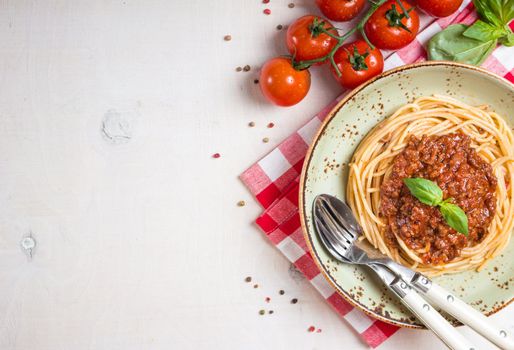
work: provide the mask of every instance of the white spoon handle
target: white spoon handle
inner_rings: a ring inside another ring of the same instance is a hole
[[[421,275],[416,279],[411,284],[426,297],[433,305],[438,307],[445,311],[463,323],[467,325],[502,349],[509,350],[514,350],[514,342],[506,330],[500,328],[494,325],[493,321],[443,288],[437,284],[425,277]]]
[[[472,346],[467,339],[466,339],[424,299],[413,289],[402,280],[398,279],[390,285],[390,288],[398,295],[400,299],[412,312],[417,318],[431,330],[452,350],[477,350],[476,347]]]

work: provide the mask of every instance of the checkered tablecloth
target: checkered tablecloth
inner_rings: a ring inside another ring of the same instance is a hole
[[[309,252],[303,237],[298,209],[299,185],[299,178],[307,149],[323,120],[333,107],[345,94],[345,93],[316,115],[305,125],[286,139],[276,148],[240,175],[241,179],[265,210],[255,221],[274,245],[304,274],[327,301],[362,337],[364,341],[372,347],[377,347],[397,331],[397,327],[369,317],[351,305],[341,296],[334,289],[325,279],[315,264]],[[459,23],[472,24],[476,19],[476,14],[470,1],[466,0],[458,11],[450,17],[435,20],[427,16],[421,15],[421,30],[416,40],[406,47],[396,52],[383,52],[385,59],[385,70],[406,64],[426,60],[424,45],[433,35],[450,24]],[[499,46],[482,66],[514,82],[514,49]],[[510,26],[514,27],[514,21]]]

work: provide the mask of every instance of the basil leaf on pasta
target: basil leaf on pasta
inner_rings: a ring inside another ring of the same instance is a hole
[[[458,232],[463,234],[467,236],[468,234],[468,219],[464,211],[458,206],[451,203],[445,202],[440,205],[440,209],[441,213],[447,224]]]
[[[443,193],[442,191],[435,182],[426,179],[420,178],[404,178],[403,181],[410,191],[411,194],[415,197],[421,202],[428,205],[433,206],[438,205],[443,199]]]

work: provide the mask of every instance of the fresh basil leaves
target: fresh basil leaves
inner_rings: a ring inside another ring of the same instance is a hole
[[[429,56],[431,60],[441,60],[454,61],[477,65],[481,65],[494,49],[497,44],[497,39],[486,41],[482,41],[462,35],[468,27],[462,24],[456,24],[448,27],[434,36],[429,42],[428,47]]]
[[[477,20],[471,27],[463,26],[466,28],[462,33],[465,37],[478,40],[484,42],[488,41],[495,40],[505,35],[505,29],[497,27],[491,24],[485,22],[481,20]]]
[[[449,226],[458,232],[468,236],[468,219],[464,211],[457,205],[450,202],[454,199],[450,198],[443,201],[443,192],[435,182],[421,178],[405,178],[403,181],[413,196],[423,203],[432,206],[438,206],[444,219]]]
[[[442,191],[435,182],[422,178],[404,178],[403,181],[410,191],[413,196],[423,203],[431,206],[435,206],[442,202],[443,198],[443,193]]]
[[[486,21],[498,26],[505,25],[514,17],[514,2],[511,0],[474,0],[473,3],[479,16]]]
[[[514,35],[508,25],[510,21],[514,18],[514,0],[473,0],[475,7],[480,19],[470,26],[459,24],[452,25],[432,37],[428,44],[428,54],[430,60],[447,60],[479,65],[484,62],[494,49],[498,43],[507,46],[514,46]]]
[[[450,203],[444,203],[439,206],[442,215],[448,225],[457,231],[467,236],[468,234],[468,219],[464,211],[457,205]]]

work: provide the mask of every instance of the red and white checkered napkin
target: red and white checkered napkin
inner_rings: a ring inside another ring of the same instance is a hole
[[[275,149],[243,173],[241,179],[265,210],[256,222],[268,237],[289,260],[304,274],[327,301],[362,337],[371,347],[376,347],[397,331],[397,327],[371,318],[352,306],[342,297],[335,290],[325,279],[315,264],[309,252],[303,237],[298,209],[299,185],[299,178],[307,148],[326,115],[341,97],[320,112],[299,130],[290,136]],[[427,56],[423,46],[427,40],[443,28],[454,23],[473,23],[476,18],[472,3],[466,0],[457,13],[450,17],[431,22],[427,16],[422,16],[422,24],[426,27],[418,35],[417,40],[395,53],[386,53],[385,70],[406,64],[424,60]],[[498,47],[482,66],[514,82],[514,56],[512,51],[505,47]],[[514,21],[511,25],[514,30]]]

